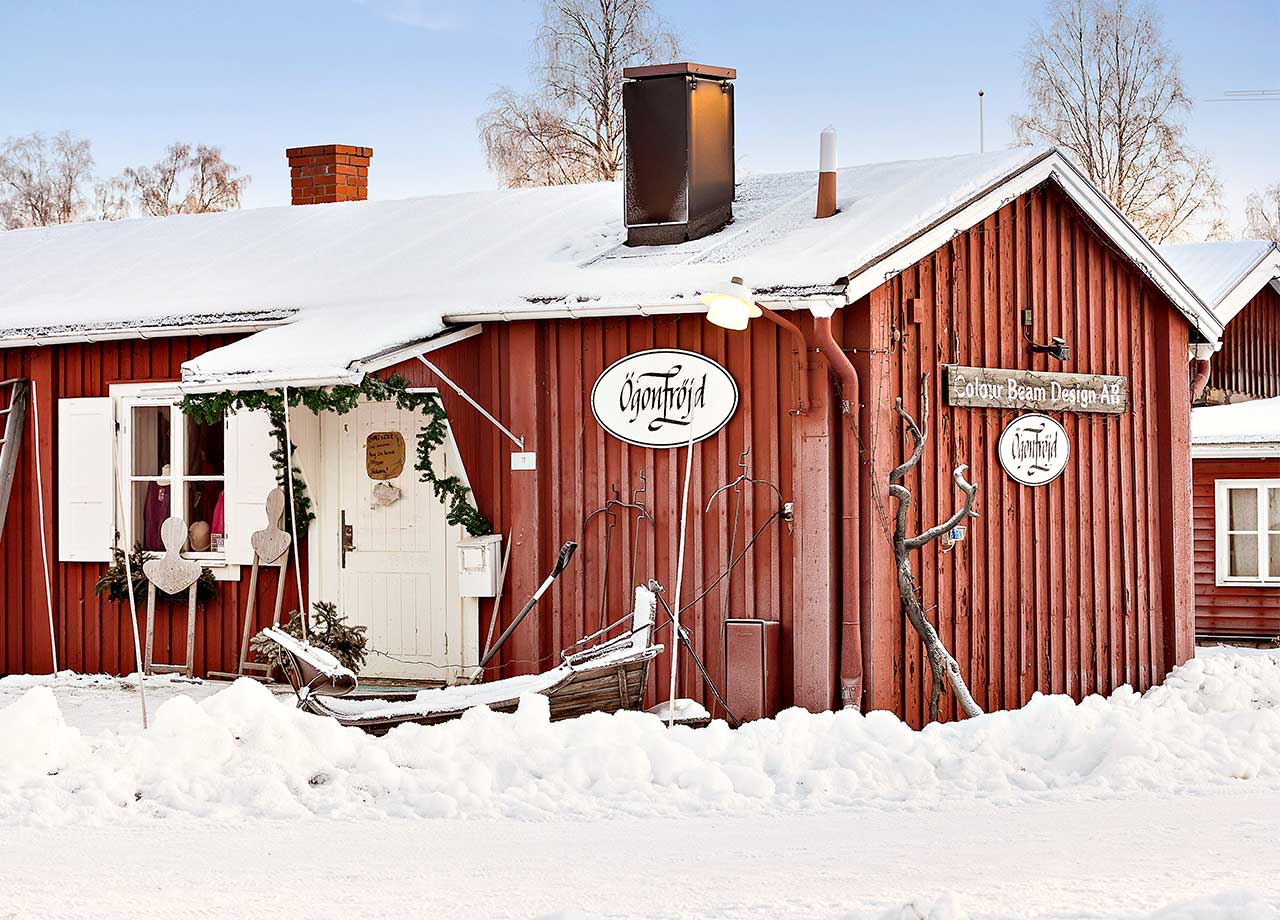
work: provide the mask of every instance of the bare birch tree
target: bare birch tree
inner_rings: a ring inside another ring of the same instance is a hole
[[[653,10],[650,0],[544,0],[543,19],[535,41],[534,91],[524,96],[504,86],[490,98],[490,108],[476,122],[489,166],[508,187],[551,185],[614,180],[621,169],[623,152],[622,68],[674,59],[680,52],[677,38]]]
[[[1246,199],[1246,237],[1264,239],[1280,244],[1280,184],[1268,187],[1264,193],[1253,192]]]
[[[1193,105],[1181,78],[1180,61],[1162,35],[1156,13],[1149,7],[1124,0],[1049,0],[1049,22],[1034,31],[1024,51],[1024,79],[1030,102],[1027,113],[1013,117],[1013,127],[1019,143],[1047,142],[1063,149],[1136,226],[1157,243],[1198,235],[1221,234],[1220,188],[1209,157],[1187,144],[1185,120]]]
[[[910,554],[946,534],[966,519],[979,516],[973,508],[978,487],[966,480],[967,465],[962,464],[953,471],[954,484],[964,495],[964,503],[946,522],[935,525],[914,536],[907,536],[907,520],[911,503],[911,492],[904,483],[907,474],[920,464],[928,436],[929,408],[929,374],[924,374],[921,388],[921,420],[919,425],[904,407],[901,397],[896,400],[895,409],[912,441],[912,449],[905,461],[890,472],[889,493],[897,502],[893,542],[902,611],[921,640],[928,658],[932,677],[929,713],[931,722],[939,718],[941,696],[945,682],[956,695],[961,710],[968,718],[984,713],[974,699],[961,674],[958,663],[945,647],[924,609],[917,580],[911,565]]]
[[[7,139],[0,146],[0,227],[6,229],[46,226],[73,222],[85,216],[91,192],[93,162],[89,141],[62,132],[50,138],[38,133]]]
[[[214,212],[238,208],[242,191],[249,181],[247,176],[237,174],[237,168],[224,160],[220,148],[214,146],[173,143],[156,165],[125,169],[123,178],[132,188],[142,213],[153,216]]]

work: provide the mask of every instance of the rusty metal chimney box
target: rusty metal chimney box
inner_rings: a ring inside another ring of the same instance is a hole
[[[625,119],[625,217],[629,245],[668,245],[695,239],[717,231],[731,221],[735,182],[734,147],[733,69],[684,63],[624,68],[623,98]]]

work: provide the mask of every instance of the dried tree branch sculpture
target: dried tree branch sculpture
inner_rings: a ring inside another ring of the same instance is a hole
[[[896,399],[895,410],[913,441],[912,451],[903,463],[890,472],[889,492],[898,501],[893,538],[893,544],[903,613],[922,640],[930,664],[932,679],[929,714],[931,722],[938,720],[941,695],[945,681],[956,695],[961,709],[969,718],[983,713],[966,685],[957,662],[945,647],[925,613],[909,554],[945,534],[967,518],[979,516],[973,508],[978,487],[964,479],[968,466],[964,463],[953,471],[954,483],[965,496],[963,504],[946,522],[934,526],[913,537],[907,536],[907,518],[911,502],[911,492],[903,483],[905,476],[921,462],[928,435],[929,407],[929,374],[923,376],[921,397],[922,415],[920,424],[903,408],[902,398]]]

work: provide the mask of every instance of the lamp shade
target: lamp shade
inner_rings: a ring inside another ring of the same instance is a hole
[[[734,277],[725,288],[701,294],[699,299],[708,307],[707,320],[713,324],[727,329],[740,331],[746,329],[750,319],[762,315],[760,308],[755,304],[753,294],[740,277]]]

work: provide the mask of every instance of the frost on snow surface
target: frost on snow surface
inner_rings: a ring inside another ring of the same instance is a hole
[[[186,364],[184,378],[201,381],[242,375],[325,378],[346,376],[352,363],[441,332],[450,317],[511,315],[554,308],[568,316],[575,309],[681,302],[741,274],[755,287],[831,285],[1039,158],[1046,150],[1026,147],[980,154],[854,166],[839,170],[839,214],[822,222],[812,219],[818,174],[814,171],[746,176],[738,185],[734,222],[720,232],[682,246],[626,248],[621,183],[477,192],[398,200],[268,208],[18,230],[0,234],[0,336],[68,332],[125,323],[201,322],[266,311],[288,311],[292,320],[204,354]]]
[[[1193,243],[1171,244],[1159,246],[1159,252],[1200,298],[1217,313],[1219,320],[1225,324],[1233,318],[1234,312],[1225,313],[1219,309],[1225,298],[1262,260],[1276,251],[1276,245],[1267,240],[1228,240]],[[1237,311],[1249,302],[1247,296],[1236,305]],[[1249,291],[1249,298],[1257,291]]]
[[[297,710],[253,680],[243,679],[201,701],[172,695],[155,709],[149,731],[114,723],[100,730],[70,726],[59,707],[56,682],[24,687],[0,680],[0,693],[10,701],[0,712],[0,820],[21,825],[113,824],[182,815],[227,819],[424,817],[523,818],[804,813],[864,805],[919,808],[961,799],[1008,803],[1064,794],[1070,799],[1143,793],[1169,794],[1225,787],[1255,791],[1280,789],[1280,655],[1236,653],[1197,657],[1142,696],[1126,688],[1076,704],[1064,696],[1038,696],[1022,709],[914,731],[886,712],[812,714],[794,709],[731,732],[722,722],[702,730],[667,728],[657,717],[642,713],[601,714],[550,724],[546,698],[528,695],[513,716],[472,709],[461,720],[434,727],[402,726],[380,739]]]
[[[1193,444],[1254,443],[1280,442],[1280,396],[1222,405],[1194,407],[1192,411],[1191,429]]]

